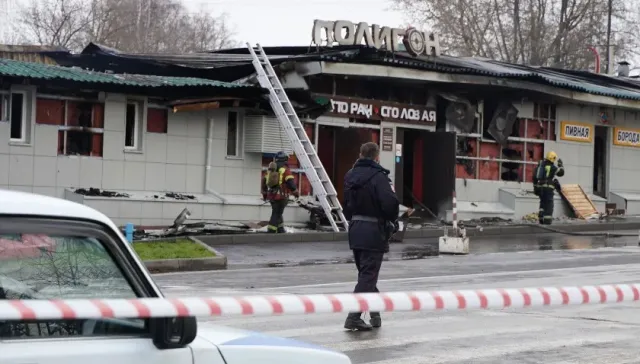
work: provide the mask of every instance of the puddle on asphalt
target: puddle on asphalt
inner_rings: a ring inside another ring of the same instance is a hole
[[[473,243],[473,237],[470,249],[472,254],[485,253],[507,252],[530,251],[569,250],[589,250],[593,249],[638,246],[638,237],[616,237],[614,238],[602,236],[581,236],[555,235],[539,235],[519,237],[497,237],[494,239],[482,239]]]

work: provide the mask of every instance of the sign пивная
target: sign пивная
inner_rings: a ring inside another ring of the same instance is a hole
[[[570,141],[587,143],[591,143],[593,139],[594,126],[590,124],[577,122],[567,121],[562,121],[560,129],[560,139],[563,140]]]

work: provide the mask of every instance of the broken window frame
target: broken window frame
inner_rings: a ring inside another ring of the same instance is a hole
[[[71,156],[75,156],[75,154],[68,154],[68,131],[82,131],[90,133],[93,137],[94,134],[99,134],[103,135],[102,144],[102,150],[100,155],[94,155],[92,150],[89,155],[80,155],[84,157],[93,157],[102,158],[104,151],[104,128],[87,127],[68,125],[69,106],[69,102],[84,103],[88,103],[92,105],[98,104],[102,104],[104,109],[104,103],[97,100],[86,99],[74,97],[69,97],[47,94],[36,94],[36,107],[37,105],[37,100],[40,99],[59,100],[64,102],[64,107],[62,125],[58,125],[58,132],[63,132],[63,143],[62,154],[58,155]],[[94,107],[92,107],[92,111],[91,120],[93,125],[96,116]],[[40,124],[44,126],[49,124]],[[37,119],[35,124],[38,124]]]
[[[136,100],[128,100],[126,104],[125,113],[125,118],[124,122],[125,126],[124,145],[125,150],[130,151],[140,151],[140,124],[141,119],[140,114],[140,110],[142,110],[140,101]],[[134,112],[133,135],[133,145],[127,145],[127,124],[129,109],[130,104],[134,106]]]
[[[0,117],[0,122],[8,122],[10,126],[9,129],[9,141],[13,143],[28,143],[28,131],[29,123],[27,118],[28,114],[27,104],[29,99],[27,90],[9,90],[0,92],[1,103],[0,108],[1,112]],[[13,113],[12,100],[14,94],[20,94],[22,97],[20,129],[20,138],[15,138],[11,136],[13,123],[12,119]]]
[[[456,155],[456,160],[472,160],[475,166],[474,171],[474,179],[481,180],[488,180],[480,178],[480,167],[479,162],[484,161],[498,163],[498,179],[491,181],[506,182],[514,182],[527,183],[527,165],[537,165],[538,161],[528,159],[528,144],[540,144],[544,145],[545,141],[556,141],[557,137],[557,105],[550,103],[543,103],[533,102],[534,112],[532,118],[525,118],[517,117],[516,122],[523,120],[536,120],[540,123],[545,126],[545,132],[544,139],[540,139],[528,138],[528,122],[524,123],[524,137],[520,137],[508,136],[508,142],[522,143],[523,147],[523,160],[514,160],[506,159],[503,153],[503,148],[500,148],[500,154],[498,158],[484,157],[480,157],[480,147],[481,143],[498,143],[494,140],[485,138],[483,132],[469,133],[457,133],[457,138],[466,138],[474,140],[475,150],[475,157]],[[503,163],[513,163],[523,165],[523,171],[521,180],[517,181],[507,181],[502,179],[502,169]],[[484,131],[484,111],[479,111],[480,115],[480,119],[478,124],[479,130]],[[546,118],[541,117],[542,107],[546,113]],[[551,123],[554,123],[553,134],[552,133]]]

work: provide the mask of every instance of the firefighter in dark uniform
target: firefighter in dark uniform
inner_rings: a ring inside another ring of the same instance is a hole
[[[344,188],[344,213],[349,225],[348,238],[358,272],[358,280],[353,293],[372,292],[379,292],[377,286],[378,277],[384,254],[389,251],[389,239],[397,227],[397,221],[399,213],[399,201],[390,184],[389,172],[379,164],[379,146],[374,143],[366,143],[360,147],[360,157],[349,172],[345,175]],[[362,318],[362,312],[354,312],[349,314],[343,327],[350,330],[367,330],[381,326],[381,313],[371,312],[370,324],[365,322]]]
[[[283,214],[286,207],[289,201],[289,195],[293,195],[297,198],[299,195],[294,179],[294,177],[288,165],[289,156],[283,152],[278,152],[262,180],[262,192],[264,200],[270,202],[272,211],[268,226],[268,233],[285,233]]]
[[[551,150],[547,154],[545,159],[540,161],[536,169],[533,180],[534,186],[534,192],[539,198],[539,213],[538,215],[540,224],[551,225],[553,219],[554,201],[554,191],[556,187],[557,180],[555,180],[555,177],[562,177],[565,173],[562,160],[558,158],[557,154]],[[557,159],[558,166],[554,165]]]

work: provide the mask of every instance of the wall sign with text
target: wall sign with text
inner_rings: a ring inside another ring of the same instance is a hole
[[[636,147],[640,148],[640,129],[626,129],[615,127],[613,135],[613,144],[619,146]]]
[[[347,97],[324,95],[316,94],[316,99],[322,98],[328,100],[331,108],[327,115],[383,121],[401,122],[434,125],[436,121],[436,112],[435,108],[424,106],[381,101],[377,100],[361,99]]]
[[[562,121],[560,127],[560,139],[562,140],[587,143],[592,143],[593,140],[594,126],[590,124],[577,122],[567,121]]]

